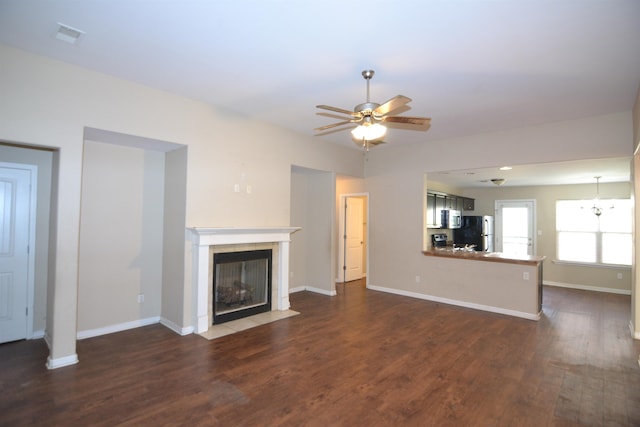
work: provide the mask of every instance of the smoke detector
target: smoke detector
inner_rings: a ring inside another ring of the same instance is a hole
[[[66,42],[70,44],[77,44],[78,40],[86,33],[80,30],[58,22],[58,31],[54,34],[54,38]]]

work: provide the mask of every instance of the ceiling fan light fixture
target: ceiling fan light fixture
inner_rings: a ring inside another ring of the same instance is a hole
[[[381,104],[370,101],[370,81],[374,74],[374,70],[364,70],[362,73],[367,85],[366,102],[356,105],[353,111],[327,105],[316,105],[317,108],[335,113],[344,114],[343,120],[338,122],[316,128],[314,130],[320,132],[347,125],[355,124],[359,125],[351,131],[354,142],[358,145],[363,145],[368,146],[365,142],[370,142],[374,145],[380,144],[386,133],[386,127],[377,122],[391,123],[399,125],[409,124],[421,127],[425,130],[429,128],[431,119],[426,117],[414,117],[390,115],[401,108],[405,107],[412,99],[402,95],[398,95]]]
[[[378,123],[372,124],[367,123],[358,126],[351,131],[353,138],[359,141],[365,140],[369,141],[373,141],[384,137],[386,133],[386,127]]]

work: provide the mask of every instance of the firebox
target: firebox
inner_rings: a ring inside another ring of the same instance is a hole
[[[219,253],[214,254],[213,261],[213,324],[218,324],[264,312],[271,311],[272,290],[272,249]]]

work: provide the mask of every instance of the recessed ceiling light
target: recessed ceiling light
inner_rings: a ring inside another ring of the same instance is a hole
[[[504,166],[499,169],[503,171],[511,170],[513,168],[509,166]]]
[[[58,22],[59,27],[57,31],[54,36],[56,39],[72,44],[76,44],[81,37],[86,33],[80,30]]]

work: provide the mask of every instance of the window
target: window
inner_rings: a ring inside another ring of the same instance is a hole
[[[601,200],[599,204],[603,207],[601,216],[596,216],[591,209],[593,201],[573,200],[558,200],[556,204],[557,258],[562,261],[600,264],[631,265],[632,261],[632,210],[631,199],[611,199]]]

